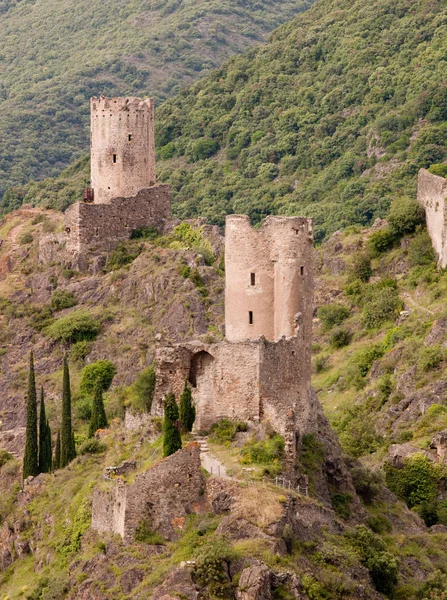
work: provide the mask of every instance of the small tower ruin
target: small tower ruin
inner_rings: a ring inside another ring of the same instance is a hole
[[[154,103],[153,99],[127,98],[101,98],[91,97],[91,186],[93,190],[93,202],[98,204],[109,203],[114,197],[135,197],[140,190],[152,187],[155,183]]]
[[[443,268],[447,268],[447,178],[435,175],[424,169],[420,169],[418,179],[418,202],[425,208],[426,214],[427,229],[431,239],[434,250],[436,254],[439,267]]]

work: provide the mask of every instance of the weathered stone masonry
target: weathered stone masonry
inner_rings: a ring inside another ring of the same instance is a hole
[[[175,539],[178,531],[184,527],[186,515],[193,513],[201,513],[209,510],[205,492],[205,481],[202,474],[200,462],[200,449],[198,443],[192,443],[152,467],[145,472],[137,476],[133,484],[127,484],[119,479],[111,485],[111,489],[105,490],[98,487],[94,490],[92,512],[92,528],[99,532],[109,532],[121,535],[125,541],[133,541],[136,529],[143,520],[149,529],[162,535],[167,540]]]
[[[418,200],[426,211],[427,228],[432,241],[433,246],[438,259],[438,263],[441,268],[447,268],[447,179],[432,174],[425,169],[421,169],[419,173],[418,182]]]
[[[225,242],[226,270],[225,304],[226,308],[226,341],[209,345],[197,342],[158,348],[156,353],[157,381],[152,411],[155,416],[163,414],[163,399],[171,389],[178,398],[186,380],[192,387],[197,414],[195,430],[207,430],[215,422],[224,417],[256,422],[269,421],[276,430],[284,435],[291,427],[290,418],[294,419],[294,427],[302,432],[311,432],[315,424],[310,395],[312,321],[313,307],[313,245],[312,224],[310,220],[292,217],[269,217],[261,229],[256,231],[251,228],[247,217],[238,215],[228,216]]]

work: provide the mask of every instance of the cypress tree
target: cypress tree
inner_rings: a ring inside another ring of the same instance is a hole
[[[169,456],[174,453],[182,447],[182,442],[179,427],[179,416],[178,407],[173,393],[169,393],[165,398],[164,407],[163,438],[163,453],[165,457]]]
[[[34,365],[33,354],[31,351],[29,365],[29,377],[27,401],[26,436],[25,452],[23,462],[23,478],[25,479],[30,476],[35,476],[39,474],[38,453],[38,434],[37,411],[37,398]]]
[[[48,421],[46,417],[44,394],[43,387],[41,390],[40,410],[39,425],[39,473],[48,473],[51,469],[51,436],[50,438],[50,443],[47,436],[52,434],[49,430]]]
[[[62,415],[61,438],[60,467],[63,468],[69,464],[76,456],[74,437],[74,433],[72,427],[71,396],[69,371],[67,358],[65,356],[64,361],[63,388],[62,397]]]
[[[196,412],[192,397],[192,391],[185,380],[185,386],[180,398],[179,407],[179,417],[181,425],[183,431],[187,432],[191,432],[192,430],[196,415]]]
[[[51,430],[48,419],[46,425],[46,436],[47,448],[48,464],[48,468],[49,468],[48,472],[52,471],[53,464],[52,449],[52,434]]]
[[[94,391],[94,395],[92,408],[92,412],[89,429],[89,438],[94,437],[95,433],[98,429],[103,429],[108,427],[108,422],[104,406],[103,397],[103,392],[101,386],[97,384]]]
[[[61,454],[61,443],[60,428],[57,433],[57,437],[56,441],[55,452],[53,463],[53,470],[56,470],[60,468]]]

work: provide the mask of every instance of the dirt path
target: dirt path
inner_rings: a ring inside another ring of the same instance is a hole
[[[406,293],[402,294],[402,298],[403,298],[405,303],[407,303],[413,307],[418,309],[428,314],[432,315],[436,314],[434,312],[422,306],[414,300],[410,294]]]

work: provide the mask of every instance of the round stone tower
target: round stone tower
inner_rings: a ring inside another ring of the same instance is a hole
[[[155,184],[154,104],[153,99],[127,98],[101,98],[92,97],[91,102],[91,186],[93,190],[94,203],[109,203],[113,197],[135,197],[139,191]]]
[[[260,229],[256,230],[250,226],[249,218],[244,215],[229,215],[226,220],[225,245],[225,271],[226,277],[225,300],[225,321],[226,337],[229,341],[238,342],[264,336],[267,340],[276,341],[283,337],[304,336],[311,335],[313,304],[313,224],[311,219],[296,217],[268,217]]]

